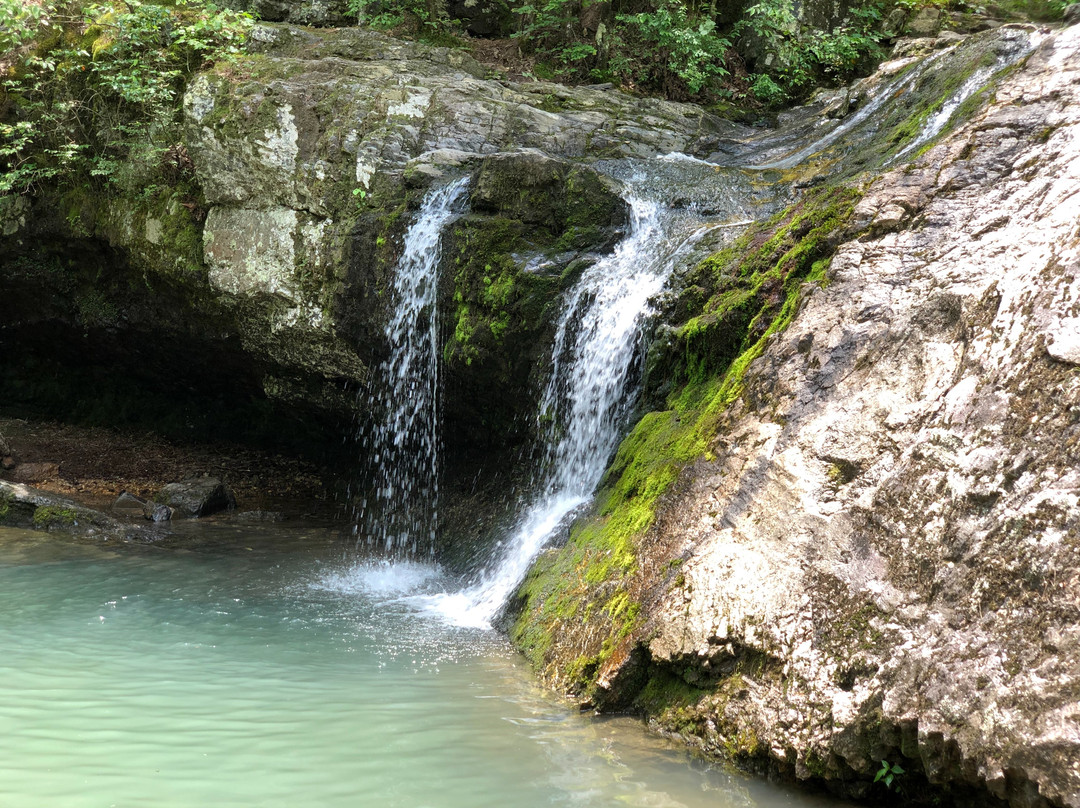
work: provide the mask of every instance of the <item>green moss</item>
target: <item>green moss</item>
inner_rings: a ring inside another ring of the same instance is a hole
[[[824,282],[832,249],[830,236],[847,221],[861,194],[851,188],[840,187],[810,192],[798,203],[743,235],[736,243],[701,263],[691,274],[687,286],[696,290],[697,312],[679,328],[664,365],[665,373],[681,382],[667,399],[667,409],[646,413],[624,439],[602,481],[592,515],[574,525],[568,543],[535,568],[519,592],[521,610],[513,626],[512,638],[539,668],[550,671],[566,645],[573,646],[574,658],[590,658],[590,665],[578,665],[572,670],[600,669],[615,653],[624,651],[640,621],[640,606],[634,597],[640,539],[653,524],[661,501],[687,463],[709,455],[709,447],[727,407],[741,394],[746,369],[763,351],[770,337],[785,328],[796,314],[804,282]],[[568,682],[571,689],[588,690],[588,681]],[[579,628],[588,619],[588,629]]]
[[[893,127],[885,138],[897,151],[919,136],[932,116],[936,114],[954,97],[964,84],[980,69],[992,68],[997,63],[997,54],[990,49],[974,52],[968,59],[952,69],[941,69],[930,71],[922,78],[911,102],[906,106],[910,111],[904,119]],[[997,73],[958,106],[941,132],[918,150],[912,157],[918,157],[932,147],[940,137],[962,122],[970,119],[992,99],[994,90],[1001,80],[1012,68],[1008,68]]]
[[[87,327],[115,325],[119,319],[119,312],[117,308],[100,289],[88,289],[77,295],[74,301],[80,323]]]
[[[488,365],[510,349],[502,344],[511,332],[534,333],[544,323],[546,309],[557,297],[560,280],[542,273],[524,272],[516,255],[536,251],[536,246],[525,239],[527,228],[519,221],[502,217],[466,216],[454,227],[453,240],[456,249],[453,299],[457,305],[453,335],[444,346],[444,359],[451,365],[483,361]]]
[[[74,510],[62,508],[57,506],[40,506],[35,509],[32,519],[33,525],[38,528],[48,528],[60,526],[70,526],[76,523],[77,515]]]
[[[0,497],[0,521],[6,520],[11,511],[12,499],[8,494],[2,494]]]
[[[672,710],[684,709],[698,703],[709,691],[689,683],[666,667],[654,671],[635,700],[635,706],[649,716],[661,716]]]

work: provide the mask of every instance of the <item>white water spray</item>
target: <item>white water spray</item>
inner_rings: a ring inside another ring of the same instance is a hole
[[[662,208],[655,202],[631,198],[631,231],[613,252],[586,270],[567,298],[557,329],[552,355],[553,370],[542,400],[540,417],[550,430],[542,489],[522,515],[492,564],[474,585],[455,593],[417,597],[418,603],[455,625],[488,627],[527,572],[532,560],[578,507],[589,500],[616,448],[634,399],[634,360],[639,354],[643,325],[650,312],[648,301],[661,291],[677,261],[697,239],[673,240],[663,227]]]
[[[370,408],[375,415],[374,424],[362,444],[376,471],[371,502],[364,500],[357,510],[358,539],[395,555],[433,553],[437,520],[439,460],[438,452],[439,352],[436,300],[443,228],[457,215],[457,204],[469,184],[467,177],[429,192],[406,235],[391,292],[391,315],[384,331],[391,350],[390,357],[379,366]]]

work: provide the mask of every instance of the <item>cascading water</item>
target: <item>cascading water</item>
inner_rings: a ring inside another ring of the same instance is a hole
[[[936,112],[929,116],[918,135],[889,162],[896,163],[933,139],[943,130],[960,107],[979,90],[984,87],[990,78],[996,73],[1030,51],[1034,46],[1030,39],[1024,37],[1012,43],[1013,47],[1004,50],[998,54],[993,64],[976,70]]]
[[[468,185],[467,177],[429,192],[405,237],[403,253],[396,268],[391,301],[391,315],[384,332],[392,353],[379,367],[369,410],[376,414],[370,432],[361,442],[373,464],[375,475],[370,501],[361,501],[356,515],[358,539],[395,555],[433,553],[437,520],[439,460],[438,453],[439,350],[436,300],[443,228],[458,214],[458,204]]]
[[[677,261],[706,228],[700,228],[688,237],[674,235],[665,225],[665,210],[658,203],[633,197],[628,200],[632,212],[631,231],[613,252],[586,270],[567,298],[557,329],[552,355],[553,369],[542,400],[540,419],[550,426],[541,491],[527,507],[494,562],[473,585],[456,593],[422,597],[423,604],[456,625],[487,627],[525,575],[532,560],[572,512],[589,499],[617,445],[634,399],[632,373],[651,299],[661,291]]]

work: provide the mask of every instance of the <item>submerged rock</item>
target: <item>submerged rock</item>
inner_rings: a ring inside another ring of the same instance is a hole
[[[123,492],[112,506],[112,511],[117,514],[129,518],[141,518],[156,522],[162,522],[172,520],[174,509],[164,504],[152,502],[133,495],[127,492]]]

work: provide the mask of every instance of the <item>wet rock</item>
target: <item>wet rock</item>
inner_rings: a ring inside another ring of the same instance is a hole
[[[542,227],[557,238],[571,228],[593,232],[625,226],[629,216],[629,209],[614,183],[598,173],[595,169],[550,157],[538,152],[522,152],[492,156],[482,161],[474,179],[470,200],[474,210],[496,214],[520,221],[532,227]]]
[[[143,518],[148,502],[127,492],[123,492],[117,499],[112,506],[112,512],[117,515],[129,518]]]
[[[77,538],[98,541],[118,540],[123,541],[151,541],[156,537],[146,530],[123,524],[107,514],[84,506],[69,498],[32,488],[23,484],[0,481],[0,525],[4,525],[62,533]]]
[[[156,523],[170,521],[173,517],[175,513],[174,509],[166,505],[159,503],[148,503],[143,512],[143,516],[147,519]]]
[[[127,518],[139,518],[157,522],[170,521],[175,510],[167,505],[148,501],[124,491],[112,506],[113,513]]]
[[[771,340],[745,373],[742,399],[726,411],[707,453],[685,468],[635,549],[639,577],[630,577],[625,592],[642,592],[636,633],[592,677],[598,703],[652,705],[660,726],[690,737],[700,748],[800,779],[827,780],[836,792],[873,801],[885,791],[871,782],[883,759],[902,764],[912,795],[933,785],[957,805],[1080,806],[1080,702],[1080,649],[1074,628],[1080,623],[1080,324],[1075,303],[1080,297],[1080,30],[1072,26],[1051,36],[1001,84],[986,108],[910,163],[872,181],[830,263],[828,285],[808,291],[791,326]],[[596,657],[607,618],[595,614],[576,636],[601,638],[585,648],[554,634],[527,637],[561,650],[550,654],[556,678]],[[546,594],[542,568],[526,586]],[[566,556],[579,559],[583,548],[570,545]]]
[[[183,518],[196,518],[235,508],[236,504],[235,497],[229,488],[220,479],[209,477],[202,477],[169,484],[163,487],[156,497],[156,501],[173,509],[176,517]]]

